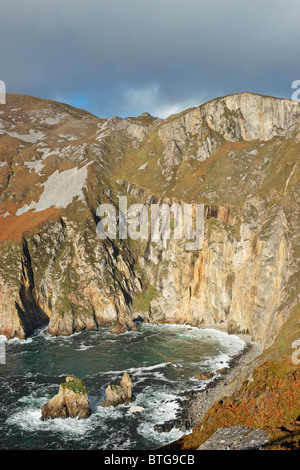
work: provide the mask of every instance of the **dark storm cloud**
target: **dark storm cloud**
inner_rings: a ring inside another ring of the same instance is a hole
[[[163,116],[221,95],[244,91],[248,91],[291,98],[291,82],[300,78],[299,44],[300,39],[299,26],[300,4],[298,0],[254,0],[250,1],[236,0],[159,0],[71,0],[8,0],[1,3],[0,30],[1,49],[0,56],[0,79],[5,81],[9,92],[23,93],[66,102],[87,109],[95,114],[105,117],[113,115],[136,115],[144,111]]]

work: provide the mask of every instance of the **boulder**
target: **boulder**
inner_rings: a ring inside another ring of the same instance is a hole
[[[239,425],[219,429],[203,444],[196,450],[262,450],[267,443],[269,437],[263,430],[250,428],[240,425]]]
[[[121,334],[126,333],[129,331],[136,331],[140,328],[130,319],[126,319],[126,321],[119,320],[119,322],[114,325],[109,331],[114,334]]]
[[[109,385],[106,389],[106,395],[104,400],[101,404],[102,407],[115,406],[122,404],[127,404],[135,401],[135,397],[134,397],[132,392],[133,388],[133,385],[129,375],[125,372],[119,385]]]
[[[42,420],[61,418],[68,418],[66,417],[81,419],[85,419],[89,417],[91,413],[89,402],[84,384],[83,384],[82,380],[71,377],[67,377],[66,382],[60,385],[58,394],[56,395],[45,404],[42,409]]]
[[[209,372],[200,372],[202,373],[198,373],[194,378],[198,380],[210,380],[213,376],[213,374]]]

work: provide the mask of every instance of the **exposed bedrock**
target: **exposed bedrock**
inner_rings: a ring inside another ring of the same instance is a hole
[[[130,377],[128,373],[124,373],[120,383],[120,385],[108,385],[105,391],[105,398],[101,404],[102,407],[117,406],[123,404],[128,404],[136,400],[133,394],[133,385]]]
[[[69,335],[87,329],[108,327],[113,334],[138,329],[136,318],[147,322],[187,324],[197,326],[218,326],[231,333],[245,333],[264,345],[270,344],[299,298],[299,164],[300,104],[295,102],[245,93],[217,99],[162,120],[144,114],[136,118],[99,119],[84,112],[34,98],[11,95],[1,119],[0,153],[3,157],[0,176],[0,333],[9,338],[25,338],[41,327],[47,327],[50,335]],[[200,203],[205,204],[204,244],[201,250],[187,251],[184,240],[171,239],[167,241],[105,239],[97,239],[97,208],[100,203],[110,203],[117,209],[119,195],[128,196],[128,204],[144,203],[150,211],[151,204]],[[14,125],[9,121],[14,114]]]
[[[66,418],[86,419],[91,415],[91,411],[86,390],[82,380],[71,377],[67,377],[66,382],[60,385],[58,394],[49,400],[42,408],[42,414],[41,419],[44,421],[49,419]]]

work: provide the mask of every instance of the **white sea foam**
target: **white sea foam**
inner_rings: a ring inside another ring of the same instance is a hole
[[[24,404],[25,406],[22,410],[14,413],[7,419],[6,424],[16,426],[20,429],[31,433],[52,431],[63,435],[65,439],[80,439],[94,429],[99,423],[97,416],[93,415],[89,418],[85,420],[73,418],[58,418],[54,420],[41,421],[41,407],[50,399],[46,397],[41,397],[27,396],[17,401]],[[104,431],[106,427],[103,422],[101,425]]]
[[[99,443],[97,447],[97,449],[104,450],[108,449],[113,450],[127,450],[132,449],[135,443],[135,442],[131,440],[125,432],[116,430],[109,437],[103,440],[103,442]]]
[[[139,434],[140,434],[144,437],[143,438],[153,442],[160,445],[172,442],[180,438],[183,434],[179,429],[173,428],[170,432],[166,433],[159,433],[155,432],[153,428],[153,424],[146,421],[139,424],[138,429],[137,427]]]
[[[90,431],[94,423],[90,419],[84,420],[69,418],[62,419],[61,417],[54,420],[41,421],[41,412],[39,409],[28,407],[21,411],[13,414],[6,422],[9,425],[14,425],[27,432],[50,431],[54,431],[63,434],[65,438],[69,437],[76,438],[76,437],[81,438],[82,436]]]
[[[173,364],[165,354],[156,356],[164,360],[156,364],[147,365],[145,357],[141,359],[140,365],[123,369],[123,365],[114,369],[113,362],[109,371],[93,370],[88,376],[86,384],[89,394],[89,383],[93,382],[96,386],[89,397],[92,416],[86,420],[63,419],[49,420],[44,422],[40,419],[42,406],[57,392],[60,381],[50,385],[43,375],[38,373],[26,373],[19,377],[15,377],[14,385],[19,384],[22,388],[25,383],[32,393],[17,399],[18,403],[7,420],[6,425],[12,429],[18,428],[24,433],[47,433],[55,440],[54,435],[65,441],[75,441],[91,448],[114,449],[135,449],[136,442],[147,442],[148,447],[152,442],[153,447],[178,439],[183,433],[175,428],[169,433],[156,433],[153,426],[175,418],[178,407],[178,393],[188,389],[203,388],[207,383],[198,383],[190,376],[193,369],[206,370],[213,372],[227,365],[231,357],[240,351],[246,344],[238,338],[219,331],[179,325],[144,325],[139,332],[128,332],[128,337],[112,336],[107,329],[100,329],[88,332],[77,333],[67,337],[53,337],[48,334],[47,329],[37,331],[35,337],[25,341],[13,340],[24,344],[24,350],[16,353],[32,354],[32,345],[26,349],[26,342],[38,341],[37,345],[58,351],[65,350],[67,355],[75,353],[77,359],[81,354],[84,362],[89,353],[85,351],[94,347],[96,351],[98,345],[111,339],[112,351],[116,351],[116,345],[124,350],[133,344],[138,349],[146,337],[152,345],[151,337],[160,338],[159,333],[169,332],[171,340],[176,337],[185,344],[189,345],[189,338],[201,347],[212,344],[214,348],[213,356],[204,359],[199,353],[199,363],[195,354],[190,357],[194,362],[186,363],[185,358],[175,357]],[[105,380],[108,384],[115,380],[120,380],[120,375],[125,372],[129,373],[137,390],[136,400],[133,404],[102,408],[99,404],[104,397]],[[68,366],[56,371],[55,376],[65,378],[68,374]],[[130,411],[133,407],[138,407],[139,412]],[[100,385],[97,391],[97,379]],[[12,388],[12,396],[16,392]],[[15,350],[21,349],[18,345]]]
[[[29,337],[25,339],[14,338],[7,340],[11,343],[32,343],[33,340],[32,337]]]
[[[141,406],[131,406],[128,412],[128,413],[132,414],[133,413],[141,412],[145,410],[145,408]]]
[[[145,439],[152,440],[158,443],[169,442],[179,438],[183,433],[177,429],[173,429],[170,433],[161,434],[154,431],[154,424],[161,423],[167,420],[174,419],[179,406],[176,400],[177,398],[177,393],[172,393],[162,388],[155,390],[148,388],[138,398],[136,402],[137,405],[141,405],[145,407],[145,411],[143,414],[144,419],[138,426],[138,431]]]
[[[101,374],[106,375],[113,375],[118,376],[116,375],[122,374],[126,372],[130,374],[140,375],[141,374],[148,371],[152,371],[160,368],[164,368],[168,365],[173,365],[173,363],[169,362],[164,362],[155,365],[149,366],[143,366],[135,368],[134,367],[125,369],[123,370],[112,370],[106,371]]]
[[[77,348],[75,349],[78,351],[82,351],[87,350],[95,347],[91,345],[92,346],[88,346],[83,343],[84,344],[82,344]]]
[[[113,419],[114,420],[122,418],[124,413],[124,408],[126,411],[127,407],[128,406],[122,405],[117,406],[119,407],[112,407],[114,406],[108,407],[103,407],[100,405],[96,408],[95,414],[96,416],[100,417],[104,420],[108,420],[109,421]]]

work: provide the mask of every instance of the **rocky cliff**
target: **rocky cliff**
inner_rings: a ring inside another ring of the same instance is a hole
[[[135,118],[101,119],[63,104],[20,95],[8,95],[7,104],[0,109],[0,332],[9,338],[29,336],[36,328],[47,325],[51,335],[66,335],[100,326],[111,326],[116,333],[135,327],[132,320],[140,314],[146,321],[183,323],[202,326],[218,325],[229,331],[246,333],[264,345],[269,345],[299,299],[299,186],[300,104],[293,101],[244,93],[217,99],[162,120],[145,113]],[[117,208],[119,195],[126,195],[130,204],[143,202],[150,209],[151,204],[205,204],[204,245],[200,251],[186,251],[184,241],[171,238],[167,241],[99,239],[95,231],[98,223],[97,208],[100,203],[111,203]]]

